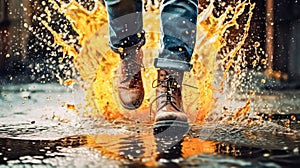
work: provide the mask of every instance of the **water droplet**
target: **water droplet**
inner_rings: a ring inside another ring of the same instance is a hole
[[[266,59],[262,59],[261,62],[263,65],[267,64],[267,63]]]
[[[254,45],[255,49],[256,48],[260,46],[260,43],[259,42],[255,42]]]
[[[254,67],[257,66],[257,60],[254,60],[252,63],[253,68]]]
[[[295,153],[299,153],[299,148],[297,147],[293,149],[294,154]]]
[[[293,121],[297,120],[296,119],[296,118],[293,114],[291,117],[292,122]]]
[[[118,50],[121,54],[122,53],[124,52],[124,49],[121,47],[119,47]]]

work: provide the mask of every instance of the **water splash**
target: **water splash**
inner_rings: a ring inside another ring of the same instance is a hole
[[[142,105],[138,110],[132,111],[127,111],[120,106],[116,94],[116,69],[120,60],[118,56],[109,49],[108,45],[107,16],[105,7],[100,1],[96,1],[93,10],[87,10],[74,0],[69,2],[49,0],[53,9],[64,15],[78,34],[77,40],[82,49],[79,50],[72,44],[63,39],[61,34],[52,29],[49,25],[49,20],[42,20],[43,25],[50,31],[54,38],[54,45],[62,46],[64,54],[73,57],[75,66],[83,82],[83,86],[86,91],[86,99],[87,103],[86,110],[87,114],[99,117],[104,116],[105,118],[113,120],[123,118],[134,119],[138,119],[142,121],[149,121],[149,109],[149,105],[155,96],[150,82],[145,82],[145,99]],[[185,75],[184,83],[188,83],[197,87],[197,90],[188,87],[184,87],[183,93],[186,112],[191,120],[196,123],[203,122],[213,109],[219,108],[216,102],[220,101],[214,97],[214,93],[225,93],[226,83],[228,79],[229,72],[232,68],[236,72],[233,77],[233,85],[238,85],[241,77],[240,72],[242,68],[246,63],[244,58],[246,53],[240,52],[248,35],[252,13],[255,5],[248,1],[239,1],[233,6],[228,6],[223,14],[218,17],[213,15],[214,5],[214,1],[210,1],[206,9],[201,12],[198,17],[197,32],[197,40],[193,57],[191,63],[194,65],[193,70]],[[144,81],[153,81],[156,76],[156,69],[152,66],[153,58],[158,55],[159,41],[159,24],[149,24],[152,23],[159,23],[159,12],[157,9],[160,3],[154,3],[154,6],[146,3],[147,12],[144,12],[144,22],[147,42],[143,48],[144,54],[148,56],[144,61],[146,67],[142,73]],[[250,111],[249,101],[236,112],[235,118]],[[226,38],[229,34],[233,34],[228,30],[232,28],[235,29],[242,29],[241,33],[236,33],[234,37],[239,40],[233,42]],[[246,21],[242,26],[237,21],[243,16]],[[230,92],[228,97],[232,96],[235,91],[233,88]],[[221,71],[222,77],[216,76],[217,71]],[[46,11],[47,15],[51,18],[51,12]]]

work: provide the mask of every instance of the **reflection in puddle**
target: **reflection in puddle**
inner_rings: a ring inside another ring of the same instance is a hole
[[[41,161],[41,160],[57,156],[63,156],[59,149],[71,147],[74,148],[78,147],[84,144],[86,144],[86,138],[83,137],[85,136],[71,136],[73,137],[68,137],[56,140],[26,140],[20,139],[4,138],[0,138],[0,147],[1,145],[0,154],[0,164],[7,164],[8,161],[18,160],[24,163],[26,159],[29,163],[31,161],[35,163],[39,163],[38,162],[37,160]],[[56,155],[53,154],[56,153]]]
[[[160,166],[164,167],[217,166],[226,166],[224,167],[239,166],[264,167],[269,165],[276,167],[284,165],[288,163],[295,165],[299,164],[299,152],[297,150],[300,144],[294,141],[293,148],[283,148],[279,147],[274,149],[269,149],[262,147],[253,147],[253,145],[240,145],[209,140],[200,139],[198,135],[193,137],[191,132],[183,138],[180,136],[162,136],[158,134],[145,133],[135,134],[130,133],[126,134],[96,134],[71,136],[54,140],[27,140],[8,138],[0,138],[0,164],[22,164],[26,163],[38,165],[46,165],[51,163],[47,160],[55,158],[57,160],[70,160],[91,159],[95,157],[95,166],[101,166],[110,160],[118,161],[120,165],[129,167],[133,166],[148,166],[155,167]],[[71,156],[70,153],[75,153],[79,151],[87,150],[87,155],[85,156],[80,153],[76,156]],[[98,154],[101,158],[105,158],[105,162],[99,162]],[[52,163],[51,166],[58,166]]]

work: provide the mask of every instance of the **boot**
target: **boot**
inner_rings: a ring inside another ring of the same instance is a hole
[[[118,93],[121,104],[125,109],[132,110],[137,109],[141,105],[144,98],[144,91],[141,73],[143,55],[142,50],[138,49],[128,53],[125,55],[121,55],[121,60],[120,65],[118,71],[119,75],[118,76]]]
[[[167,121],[167,122],[171,121],[173,122],[174,121],[183,123],[187,123],[187,115],[184,113],[182,103],[182,93],[181,95],[182,87],[182,82],[184,73],[182,72],[171,70],[158,70],[158,83],[156,89],[156,96],[157,94],[156,103],[156,112],[155,123]]]

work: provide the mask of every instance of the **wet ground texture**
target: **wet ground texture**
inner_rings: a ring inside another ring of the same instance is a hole
[[[151,125],[143,123],[127,121],[120,121],[111,123],[99,118],[78,117],[78,112],[74,112],[68,105],[76,104],[79,100],[78,94],[68,88],[55,84],[26,84],[22,85],[5,85],[0,88],[0,167],[281,167],[297,167],[300,163],[299,149],[300,145],[299,123],[300,117],[300,90],[265,91],[258,93],[251,98],[252,110],[256,113],[246,119],[233,122],[212,122],[199,126],[193,126],[187,132],[181,132],[176,128],[166,128],[172,134],[160,133],[154,133]],[[246,102],[242,95],[238,101]]]

